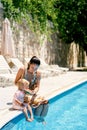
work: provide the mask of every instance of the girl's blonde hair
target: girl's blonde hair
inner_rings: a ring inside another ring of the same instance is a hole
[[[18,88],[21,89],[23,89],[21,87],[25,86],[23,85],[29,86],[29,82],[27,80],[23,79],[19,79],[17,83]]]

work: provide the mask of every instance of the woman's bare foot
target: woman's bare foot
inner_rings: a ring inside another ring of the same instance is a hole
[[[43,121],[42,124],[45,125],[46,125],[46,121]]]

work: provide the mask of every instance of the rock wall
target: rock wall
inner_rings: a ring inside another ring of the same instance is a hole
[[[87,66],[87,57],[86,53],[79,45],[74,43],[74,42],[70,44],[67,44],[61,41],[63,40],[59,39],[58,34],[53,34],[52,37],[51,41],[47,41],[49,40],[44,36],[43,40],[42,41],[44,42],[40,42],[41,40],[41,36],[40,38],[36,37],[33,33],[28,34],[32,37],[31,38],[27,36],[27,32],[25,39],[23,33],[20,34],[21,40],[19,37],[19,41],[17,41],[18,44],[15,43],[16,47],[16,56],[25,63],[24,58],[29,57],[29,58],[33,56],[34,55],[38,56],[39,57],[47,63],[50,64],[58,64],[60,66],[65,67],[74,68],[82,66]]]

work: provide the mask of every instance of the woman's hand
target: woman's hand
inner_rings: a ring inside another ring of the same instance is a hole
[[[33,91],[34,95],[35,94],[39,91],[39,87],[37,86]]]
[[[36,94],[36,91],[34,90],[30,90],[32,91],[32,95]]]

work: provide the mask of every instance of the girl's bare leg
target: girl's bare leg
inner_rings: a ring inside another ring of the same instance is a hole
[[[26,106],[23,110],[24,113],[27,121],[31,122],[32,121],[31,118],[28,117],[28,114]]]
[[[30,113],[30,119],[33,120],[33,114],[32,109],[30,105],[28,105],[28,109]]]

